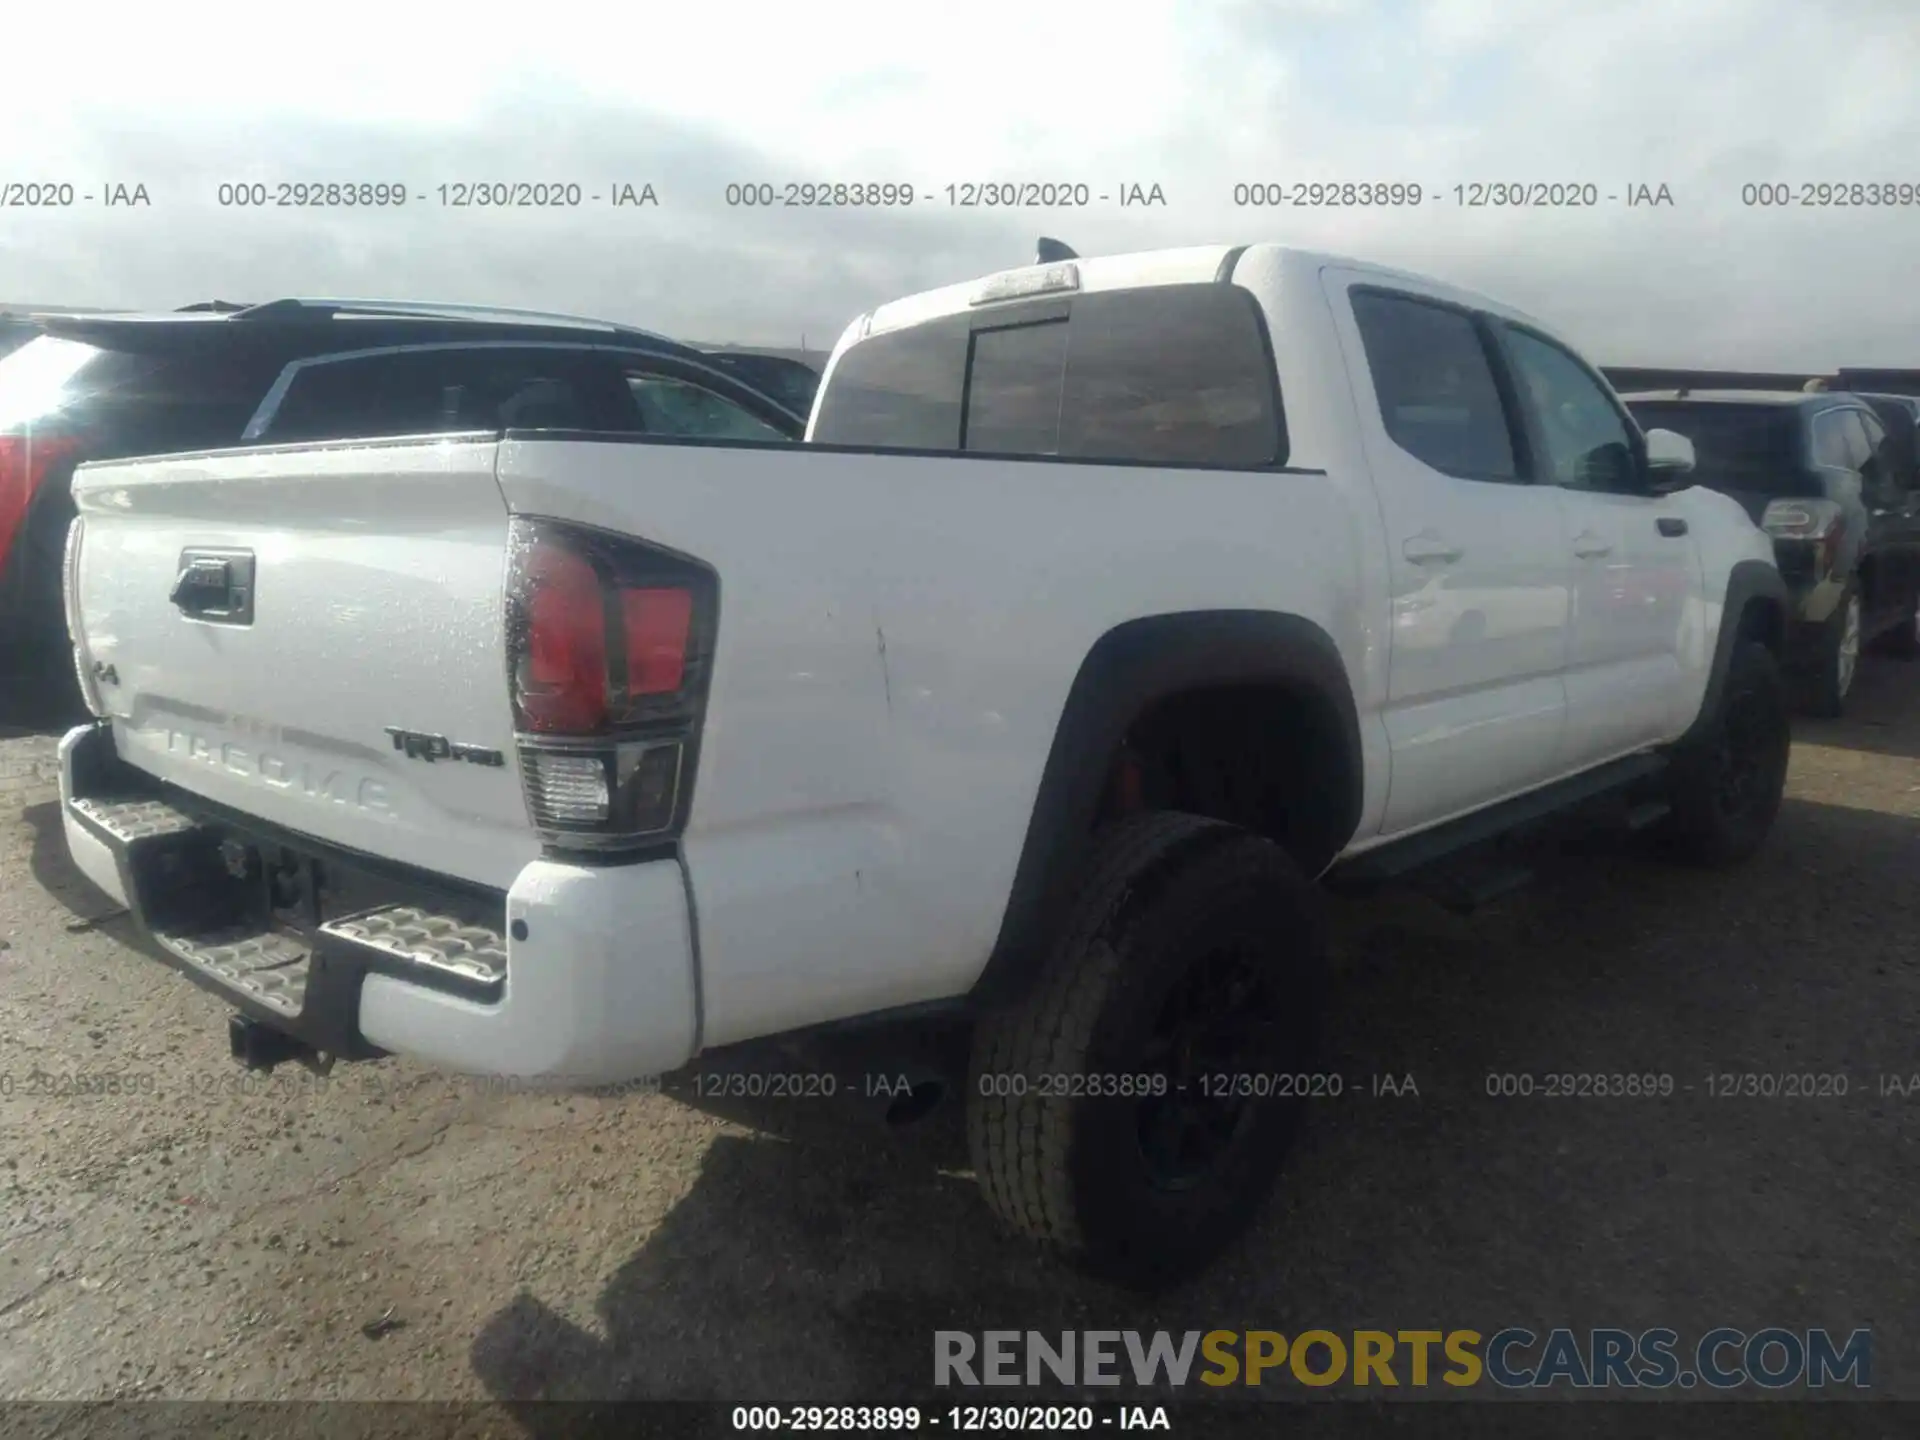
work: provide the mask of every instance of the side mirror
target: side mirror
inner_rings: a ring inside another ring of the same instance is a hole
[[[1667,494],[1687,487],[1696,464],[1696,450],[1690,439],[1673,431],[1653,427],[1645,433],[1648,479],[1648,487],[1654,494]]]
[[[1673,431],[1660,428],[1648,429],[1645,436],[1649,469],[1656,473],[1681,474],[1690,473],[1696,466],[1696,450],[1690,439]]]

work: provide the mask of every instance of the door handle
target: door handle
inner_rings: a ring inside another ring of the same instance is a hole
[[[1573,549],[1576,556],[1583,559],[1604,557],[1612,553],[1612,547],[1605,538],[1592,532],[1584,532],[1573,540]]]
[[[1450,564],[1462,558],[1462,550],[1429,531],[1404,540],[1402,550],[1403,556],[1409,561],[1417,565],[1432,564]]]
[[[1661,535],[1669,538],[1683,536],[1688,533],[1688,525],[1686,519],[1675,517],[1658,517],[1656,522],[1658,531]]]

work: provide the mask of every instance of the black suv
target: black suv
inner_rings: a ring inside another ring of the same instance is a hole
[[[1920,399],[1915,396],[1854,392],[1859,399],[1866,401],[1886,428],[1889,445],[1907,488],[1920,488]]]
[[[1863,648],[1870,643],[1901,658],[1920,655],[1920,501],[1913,468],[1866,397],[1844,392],[1791,393],[1681,390],[1622,397],[1641,426],[1676,431],[1695,445],[1695,481],[1737,499],[1773,539],[1778,566],[1794,598],[1797,621],[1789,638],[1789,662],[1804,708],[1817,715],[1837,716],[1843,711]]]
[[[643,330],[546,313],[385,302],[285,300],[254,306],[213,303],[158,315],[98,314],[36,317],[40,335],[0,359],[0,669],[49,660],[64,670],[67,652],[59,579],[66,531],[73,514],[68,482],[80,461],[300,441],[384,437],[457,429],[556,428],[798,442],[806,419],[699,351]]]

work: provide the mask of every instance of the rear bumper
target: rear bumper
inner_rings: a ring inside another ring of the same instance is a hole
[[[70,854],[82,873],[131,912],[161,959],[244,1014],[326,1054],[349,1059],[395,1053],[464,1073],[510,1076],[557,1085],[605,1085],[659,1074],[689,1061],[698,1046],[696,963],[687,893],[679,860],[594,868],[543,860],[526,865],[507,892],[484,892],[257,824],[157,784],[118,758],[108,726],[87,724],[67,734],[60,747],[63,824]]]

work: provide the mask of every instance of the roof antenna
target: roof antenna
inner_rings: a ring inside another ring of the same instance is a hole
[[[1043,236],[1038,240],[1035,264],[1045,264],[1078,259],[1078,254],[1063,242],[1053,238]]]

